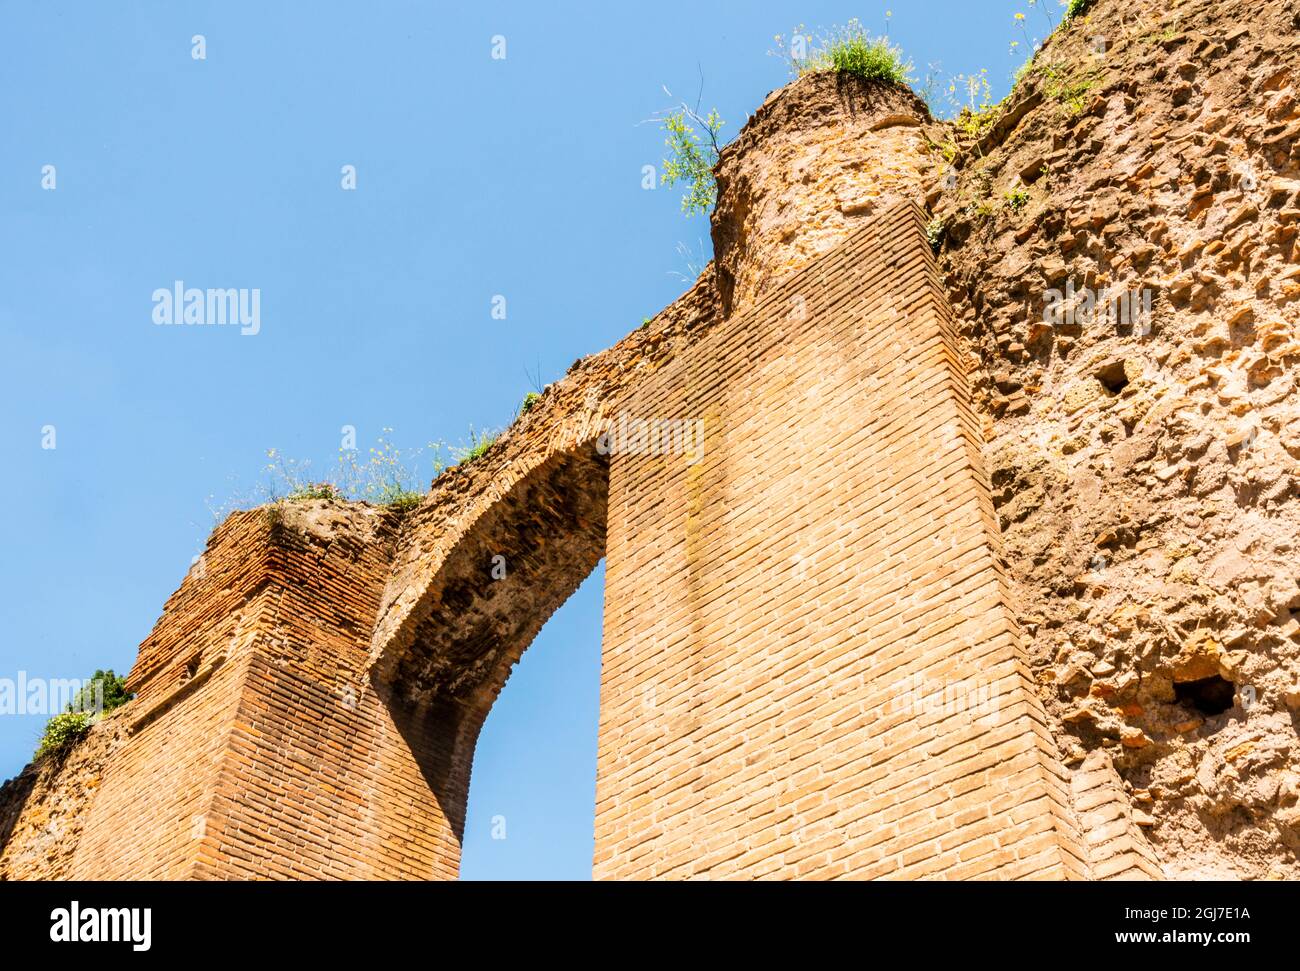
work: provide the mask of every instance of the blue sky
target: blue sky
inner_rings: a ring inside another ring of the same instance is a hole
[[[770,91],[788,80],[784,64],[768,54],[775,34],[860,20],[902,45],[922,77],[933,63],[946,75],[988,70],[995,98],[1009,89],[1016,10],[1027,11],[1030,36],[1041,36],[1047,22],[1023,0],[903,0],[891,3],[662,1],[654,4],[496,2],[143,2],[62,4],[0,0],[0,222],[5,232],[0,271],[0,428],[6,460],[0,502],[7,513],[0,581],[8,595],[0,609],[0,677],[85,677],[99,667],[124,671],[214,524],[210,509],[255,495],[269,447],[327,470],[350,424],[364,453],[385,427],[399,446],[463,442],[470,429],[506,425],[534,380],[555,381],[575,359],[606,347],[685,290],[689,250],[699,264],[710,254],[707,219],[682,217],[677,189],[642,190],[642,165],[661,163],[663,135],[643,121],[670,104],[662,86],[694,99],[703,74],[703,107],[718,107],[730,138]],[[465,878],[590,877],[603,571],[599,569],[538,636],[487,721],[475,762],[463,864]],[[179,280],[190,286],[260,289],[261,331],[154,326],[152,293]],[[16,774],[31,756],[45,717],[0,716],[0,779]],[[356,166],[356,191],[340,188],[342,166]],[[505,817],[506,840],[491,839],[491,817]],[[507,319],[492,319],[493,296],[506,297]],[[192,36],[204,35],[206,60],[192,58]],[[505,59],[491,58],[493,36],[506,38]],[[41,188],[45,165],[55,166],[55,190]],[[42,448],[45,426],[54,426],[56,448]]]

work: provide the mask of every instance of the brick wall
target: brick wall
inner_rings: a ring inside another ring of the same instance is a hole
[[[470,755],[458,750],[458,713],[433,706],[419,711],[373,686],[365,674],[368,643],[396,532],[393,520],[372,510],[327,503],[286,509],[284,521],[267,539],[272,586],[268,604],[251,645],[208,814],[208,824],[195,859],[195,876],[235,878],[450,878],[456,875]]]
[[[706,434],[703,458],[614,454],[611,461],[595,870],[598,877],[1069,877],[1084,873],[1065,782],[1026,668],[1011,613],[976,429],[955,355],[953,332],[916,207],[901,204],[734,318],[641,387],[622,407],[632,419],[702,419]],[[927,703],[922,696],[948,691],[950,704]]]
[[[1163,878],[1162,869],[1141,827],[1143,820],[1148,826],[1153,821],[1148,815],[1135,813],[1109,752],[1097,750],[1089,754],[1070,779],[1073,803],[1079,821],[1081,840],[1087,851],[1091,874],[1096,880],[1142,880]]]
[[[369,507],[323,502],[236,514],[214,533],[201,567],[192,570],[142,649],[129,683],[139,696],[100,724],[63,765],[47,760],[9,801],[9,836],[0,855],[0,876],[95,878],[452,878],[456,876],[472,745],[462,745],[461,712],[432,706],[418,708],[371,684],[366,672],[369,641],[397,530],[392,517]]]

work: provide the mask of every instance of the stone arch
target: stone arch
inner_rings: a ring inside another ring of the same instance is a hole
[[[474,748],[484,721],[513,668],[549,618],[593,571],[605,552],[609,464],[590,439],[565,450],[550,453],[479,514],[452,543],[397,634],[373,652],[369,674],[378,694],[388,702],[399,731],[422,732],[418,722],[435,712],[447,745],[440,778],[432,786],[457,839],[462,838]],[[426,713],[413,720],[411,712]]]

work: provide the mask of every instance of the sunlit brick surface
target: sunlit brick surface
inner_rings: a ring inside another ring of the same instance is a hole
[[[899,206],[719,329],[623,404],[632,416],[703,418],[707,434],[703,459],[614,455],[611,468],[595,869],[599,877],[1065,877],[1081,873],[1065,788],[1010,618],[989,495],[948,318],[916,208]]]
[[[47,765],[19,811],[1,860],[6,876],[96,878],[450,878],[457,873],[470,756],[455,758],[456,732],[438,708],[416,710],[396,699],[381,699],[363,678],[369,638],[392,548],[392,530],[381,513],[339,504],[286,508],[284,523],[274,523],[265,509],[235,515],[213,535],[201,569],[192,570],[143,649],[131,681],[138,698],[112,715],[75,750],[66,767]]]

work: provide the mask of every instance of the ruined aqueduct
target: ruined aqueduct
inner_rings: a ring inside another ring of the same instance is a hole
[[[128,683],[136,695],[58,764],[34,764],[0,794],[0,874],[8,877],[455,878],[477,734],[510,671],[546,620],[606,558],[594,869],[596,877],[1102,878],[1172,874],[1180,859],[1223,872],[1295,874],[1300,818],[1295,752],[1300,591],[1290,537],[1297,531],[1293,310],[1299,193],[1294,82],[1297,13],[1289,3],[1186,2],[1148,11],[1109,1],[1052,39],[1040,57],[1090,65],[1085,98],[1066,106],[1048,76],[1029,76],[977,142],[945,155],[953,135],[907,90],[826,75],[808,76],[769,96],[719,161],[714,260],[687,294],[610,349],[580,361],[480,459],[439,476],[419,508],[403,514],[359,503],[313,501],[236,513],[223,523],[141,647]],[[1153,322],[1042,326],[1040,294],[1070,279],[1156,291]],[[702,450],[609,448],[601,435],[650,433],[658,421],[702,421]],[[1251,684],[1254,706],[1197,712],[1195,684]],[[1241,456],[1240,399],[1226,396],[1239,378],[1262,444]],[[1107,58],[1088,60],[1092,34],[1110,38]],[[1028,206],[1003,203],[1011,184],[1027,187]]]

